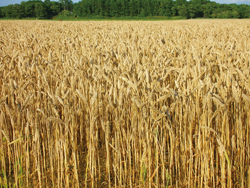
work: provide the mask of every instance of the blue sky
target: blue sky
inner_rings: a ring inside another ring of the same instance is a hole
[[[245,4],[249,4],[250,6],[250,0],[212,0],[210,1],[215,1],[215,2],[223,4],[222,3],[230,4],[230,3]],[[18,3],[19,5],[22,1],[26,1],[24,0],[0,0],[0,6],[5,6],[10,4],[14,4]],[[75,4],[75,2],[79,2],[81,0],[72,0]]]

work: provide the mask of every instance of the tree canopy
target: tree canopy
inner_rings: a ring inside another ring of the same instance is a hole
[[[199,17],[208,18],[250,18],[250,5],[225,4],[221,4],[207,0],[167,0],[82,0],[77,3],[73,3],[72,0],[61,0],[57,1],[43,0],[45,1],[37,0],[30,0],[28,1],[24,1],[19,4],[9,5],[4,7],[0,7],[0,18],[33,18],[50,19],[56,16],[61,16],[86,17],[95,16],[118,17],[132,16],[133,17],[162,16],[170,17],[175,16],[181,16],[187,18],[195,18]]]

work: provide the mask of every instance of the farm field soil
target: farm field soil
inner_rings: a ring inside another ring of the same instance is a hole
[[[104,21],[66,22],[40,21],[0,21],[0,186],[11,187],[161,187],[250,187],[250,76],[250,20],[185,20],[183,21]]]

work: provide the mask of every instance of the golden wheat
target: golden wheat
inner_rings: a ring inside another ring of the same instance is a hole
[[[250,113],[249,109],[250,93],[249,32],[250,22],[246,20],[190,20],[186,21],[156,22],[123,22],[119,21],[81,22],[19,21],[0,21],[0,139],[0,186],[13,187],[165,187],[250,187]]]

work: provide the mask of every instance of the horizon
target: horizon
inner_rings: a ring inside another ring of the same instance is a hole
[[[240,5],[241,4],[245,4],[250,5],[250,0],[213,0],[210,2],[215,2],[221,4],[236,4]],[[5,0],[0,2],[0,7],[7,6],[11,4],[19,4],[23,1],[28,1],[26,0]],[[77,3],[81,1],[79,0],[71,0],[74,2],[72,3]]]

